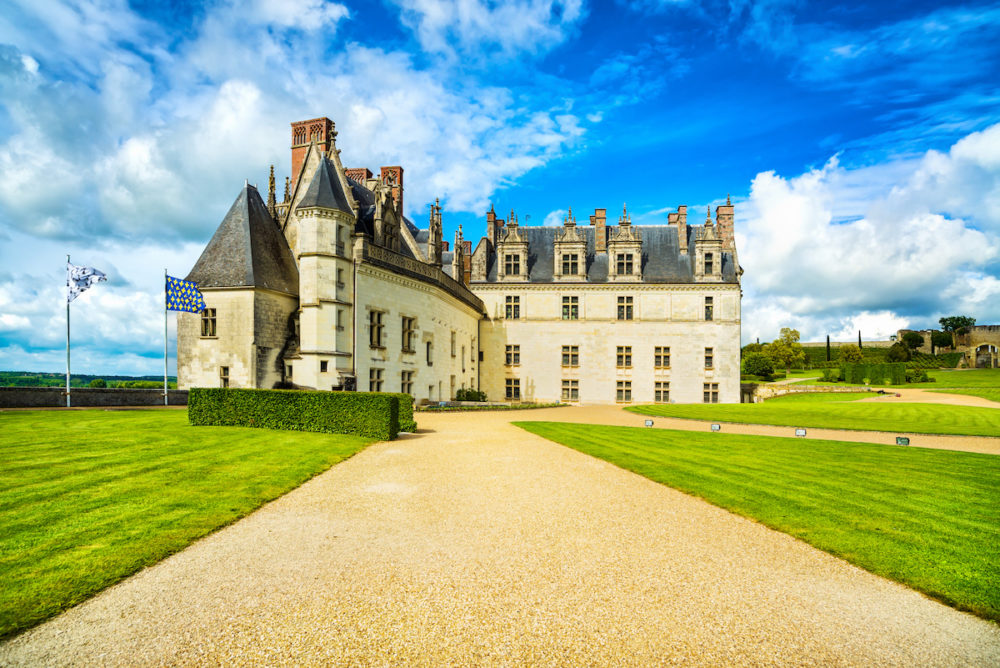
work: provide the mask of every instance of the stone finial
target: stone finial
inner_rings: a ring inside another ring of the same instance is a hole
[[[268,196],[267,205],[269,212],[274,216],[276,209],[276,188],[274,172],[274,165],[271,164],[268,183]]]
[[[572,212],[572,208],[569,206],[567,215],[564,221],[564,225],[571,227],[575,227],[576,223],[575,218]]]
[[[629,215],[627,211],[627,204],[623,203],[623,211],[621,216],[619,220],[620,225],[624,225],[626,226],[630,225],[630,219]]]
[[[706,211],[706,220],[705,225],[709,227],[712,226],[711,216],[710,205],[708,205]]]
[[[290,177],[286,176],[285,182],[284,193],[284,197],[283,202],[285,203],[289,202],[290,198]]]
[[[726,204],[727,206],[731,206],[730,195],[731,194],[727,193],[727,197]]]

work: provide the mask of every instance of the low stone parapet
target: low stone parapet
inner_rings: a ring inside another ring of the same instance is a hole
[[[164,406],[163,389],[113,388],[71,388],[71,402],[73,407],[116,407],[139,406]],[[66,406],[66,392],[64,387],[0,387],[0,408],[45,408]],[[188,390],[168,390],[168,405],[177,406],[187,405]]]
[[[815,393],[819,392],[832,393],[855,393],[872,391],[870,387],[839,386],[831,385],[818,386],[806,385],[776,385],[757,383],[741,383],[741,403],[756,403],[779,396],[798,393]]]

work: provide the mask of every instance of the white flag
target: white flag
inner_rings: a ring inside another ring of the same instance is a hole
[[[94,283],[107,280],[105,274],[91,267],[77,266],[67,263],[67,301],[71,302],[81,293],[91,287]]]

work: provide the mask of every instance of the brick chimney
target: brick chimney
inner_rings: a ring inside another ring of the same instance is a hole
[[[606,209],[602,208],[597,208],[594,215],[590,216],[590,224],[595,226],[595,253],[606,253],[607,249],[606,214]]]
[[[716,220],[717,232],[723,242],[723,248],[729,250],[733,249],[735,245],[734,236],[734,208],[731,203],[729,195],[727,193],[727,200],[725,205],[721,205],[716,208]]]
[[[392,197],[398,211],[402,214],[403,210],[403,168],[400,166],[382,166],[380,177],[383,183],[391,188]]]
[[[347,168],[344,170],[347,177],[364,186],[367,180],[373,178],[373,173],[366,166],[361,168]]]
[[[686,255],[688,250],[687,214],[687,205],[679,205],[677,214],[678,234],[679,247],[682,254]]]
[[[315,139],[320,150],[326,152],[332,146],[332,142],[336,135],[334,123],[328,118],[324,117],[291,123],[292,136],[291,155],[291,181],[294,186],[299,176],[308,146]]]

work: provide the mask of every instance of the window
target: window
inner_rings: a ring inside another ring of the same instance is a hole
[[[704,396],[703,403],[718,403],[718,383],[704,383]]]
[[[202,311],[201,326],[201,337],[216,337],[216,308],[207,308]]]
[[[705,253],[704,258],[704,273],[709,274],[713,273],[713,253]]]
[[[705,368],[709,369],[713,368],[714,354],[713,348],[705,348]]]
[[[220,366],[220,387],[225,388],[229,387],[229,366]]]
[[[339,268],[337,270],[337,288],[344,288],[344,270]]]
[[[520,319],[520,301],[519,296],[505,296],[505,319]]]
[[[633,254],[629,253],[619,253],[616,257],[616,273],[619,275],[633,275]]]
[[[370,346],[373,348],[380,348],[384,347],[383,342],[384,329],[383,320],[383,312],[373,310],[369,312],[370,320]]]
[[[286,372],[286,379],[289,380],[292,378],[293,372],[293,367],[291,364],[287,364],[285,368]]]
[[[519,345],[505,345],[505,363],[507,366],[520,365],[520,349]]]
[[[515,253],[513,254],[505,254],[504,263],[504,273],[507,275],[520,275],[520,255]]]
[[[383,375],[383,369],[370,368],[369,385],[369,391],[376,392],[382,391]]]
[[[343,320],[343,309],[338,308],[336,311],[336,331],[344,331]]]
[[[415,352],[413,341],[415,336],[416,322],[416,318],[406,317],[402,317],[401,320],[402,342],[402,346],[401,350],[404,352]]]
[[[574,275],[579,273],[578,271],[579,263],[577,254],[562,254],[562,274]]]
[[[412,371],[401,371],[401,392],[412,395],[413,377],[414,372]]]
[[[617,346],[616,365],[619,368],[632,368],[632,346]]]
[[[709,321],[713,320],[714,310],[714,301],[713,297],[709,296],[705,298],[704,308],[705,310],[705,320]]]
[[[507,400],[520,399],[520,383],[518,378],[506,378],[506,387],[505,396]]]
[[[562,367],[575,367],[579,365],[579,346],[562,346]]]
[[[633,320],[633,296],[619,296],[617,299],[617,308],[618,306],[617,314],[618,320]]]
[[[660,381],[656,381],[654,389],[654,399],[656,403],[669,403],[669,382]]]
[[[466,362],[465,351],[466,349],[464,345],[463,345],[461,349],[462,372],[464,373],[466,370]]]
[[[631,393],[631,381],[617,381],[616,392],[616,402],[631,402],[632,398]]]
[[[575,296],[562,296],[562,320],[575,320],[579,319],[579,298]]]
[[[670,368],[670,348],[657,346],[654,350],[654,368]]]
[[[428,366],[433,366],[433,350],[432,341],[426,341],[426,362]]]
[[[454,357],[456,356],[456,334],[453,330],[451,333],[451,356]]]
[[[562,391],[561,398],[565,401],[577,401],[579,398],[579,380],[568,380],[564,379],[562,382]]]
[[[328,370],[328,361],[324,360],[320,361],[320,372],[325,374]]]

